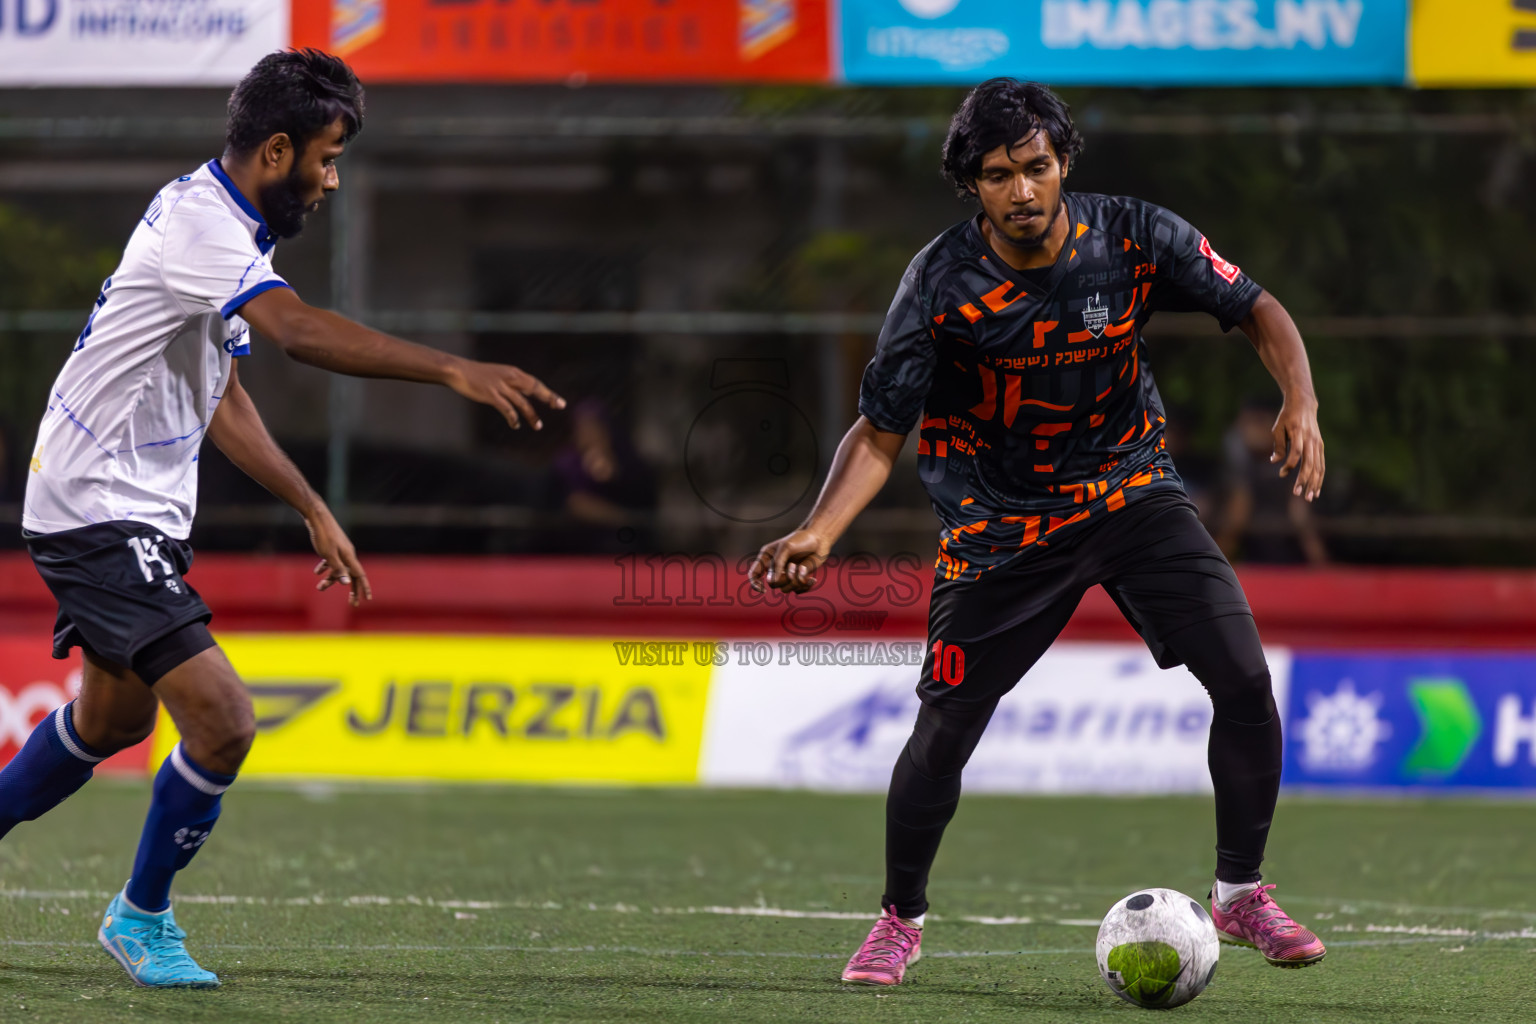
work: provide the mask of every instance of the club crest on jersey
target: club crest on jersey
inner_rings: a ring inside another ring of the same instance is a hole
[[[1101,297],[1097,292],[1089,301],[1082,311],[1082,315],[1084,328],[1096,338],[1101,337],[1109,318],[1109,308],[1102,304]]]

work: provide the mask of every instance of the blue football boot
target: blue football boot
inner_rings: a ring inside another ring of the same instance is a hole
[[[186,933],[177,926],[171,909],[152,914],[136,909],[120,892],[107,907],[98,935],[99,942],[124,968],[137,985],[148,987],[173,987],[212,988],[221,983],[216,975],[201,968],[188,954],[184,945]]]

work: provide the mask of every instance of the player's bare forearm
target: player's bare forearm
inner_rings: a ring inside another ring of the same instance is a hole
[[[240,383],[238,376],[238,361],[231,361],[231,374],[220,402],[208,426],[208,436],[236,467],[306,518],[323,502],[296,466],[270,435],[251,398]]]
[[[306,304],[289,288],[277,288],[260,294],[240,308],[240,315],[292,359],[327,370],[352,376],[394,379],[450,386],[465,373],[463,359],[446,352],[399,339],[367,327],[338,314]]]
[[[1282,305],[1269,292],[1264,292],[1240,326],[1253,344],[1264,364],[1281,388],[1284,402],[1273,429],[1274,447],[1271,462],[1281,462],[1279,475],[1284,477],[1295,471],[1294,494],[1311,502],[1319,494],[1325,472],[1324,447],[1317,418],[1318,405],[1304,343],[1294,322]]]
[[[309,306],[288,288],[275,288],[258,295],[240,308],[240,315],[292,359],[333,372],[360,377],[392,379],[447,386],[468,399],[495,407],[515,430],[525,421],[538,430],[543,424],[529,399],[560,409],[566,403],[540,381],[514,366],[473,361],[382,333],[333,312]]]
[[[1315,406],[1317,401],[1313,387],[1309,363],[1303,340],[1293,320],[1278,300],[1266,291],[1262,293],[1249,315],[1240,326],[1252,342],[1265,365],[1281,388],[1286,401]]]
[[[867,418],[860,416],[840,443],[824,486],[802,528],[824,539],[829,549],[846,530],[857,516],[878,493],[887,481],[906,438],[905,434],[883,432],[876,429]]]
[[[338,583],[350,588],[349,601],[354,606],[372,597],[371,586],[350,541],[328,507],[267,430],[252,399],[239,382],[237,361],[233,361],[225,392],[208,426],[208,436],[235,466],[303,516],[314,548],[321,560],[314,571],[321,578],[316,588],[323,591]]]
[[[762,547],[748,574],[753,586],[761,590],[763,584],[794,592],[806,591],[815,581],[815,571],[824,563],[832,546],[886,483],[907,435],[880,431],[861,415],[841,441],[826,481],[810,515],[799,529]]]

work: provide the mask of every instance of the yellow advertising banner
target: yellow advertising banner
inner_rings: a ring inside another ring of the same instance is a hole
[[[691,644],[640,645],[597,639],[499,638],[444,636],[238,634],[220,636],[220,642],[252,693],[259,733],[241,775],[260,776],[603,783],[695,784],[712,665],[694,657]],[[162,710],[152,763],[156,766],[180,738]],[[625,657],[628,647],[666,647],[665,657]]]
[[[1503,86],[1536,84],[1536,0],[1413,0],[1411,22],[1410,75],[1415,84],[1424,87],[1455,86]]]

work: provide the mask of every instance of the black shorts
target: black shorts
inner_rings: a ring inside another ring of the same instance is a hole
[[[154,527],[131,521],[113,521],[50,534],[23,534],[35,566],[59,604],[52,656],[64,660],[75,645],[107,661],[140,670],[140,652],[192,624],[206,624],[212,617],[207,605],[182,577],[192,564],[193,550],[186,542],[165,536]],[[164,652],[157,652],[156,661],[164,661]]]
[[[1010,691],[1056,639],[1090,586],[1102,585],[1147,644],[1161,668],[1172,668],[1185,660],[1166,639],[1187,626],[1227,615],[1251,614],[1249,604],[1230,565],[1184,496],[1155,495],[1108,515],[1062,543],[1039,549],[990,571],[974,581],[936,580],[930,603],[928,649],[917,691],[924,703],[964,709],[993,701]]]

